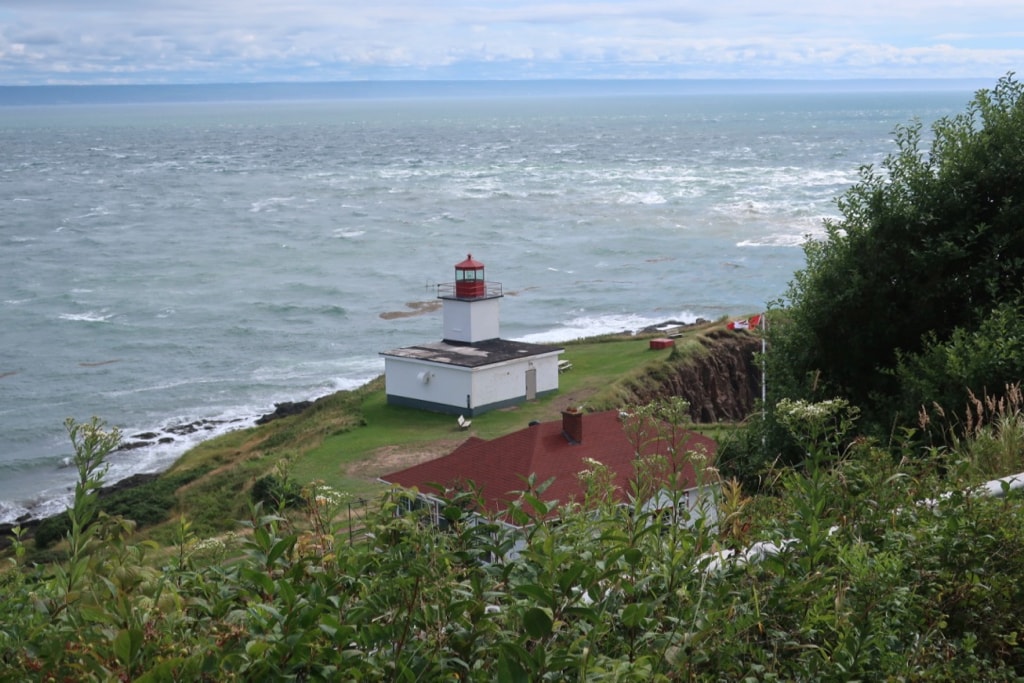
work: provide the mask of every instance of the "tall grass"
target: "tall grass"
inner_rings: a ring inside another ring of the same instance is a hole
[[[947,422],[943,428],[948,456],[965,477],[976,482],[998,478],[1024,471],[1024,394],[1019,383],[1005,385],[1002,394],[984,393],[980,396],[968,390],[968,400],[961,418],[955,416],[951,419],[941,406],[933,406],[933,413],[940,419]],[[922,409],[918,423],[924,430],[932,426],[932,416]]]

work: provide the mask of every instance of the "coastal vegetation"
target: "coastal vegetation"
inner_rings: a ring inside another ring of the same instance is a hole
[[[771,397],[800,397],[812,400],[842,396],[863,409],[867,427],[883,435],[896,424],[914,421],[921,406],[964,406],[969,394],[995,393],[1024,376],[1024,131],[1024,85],[1007,75],[991,90],[980,91],[964,113],[935,122],[927,136],[918,122],[896,128],[895,149],[878,167],[863,167],[860,181],[837,202],[843,218],[826,222],[826,238],[806,243],[806,267],[796,274],[767,333],[773,351],[768,357]]]
[[[624,408],[684,395],[693,420],[715,414],[714,422],[693,425],[720,441],[716,470],[725,477],[715,525],[696,517],[690,529],[675,523],[665,511],[644,509],[639,489],[633,506],[615,506],[599,467],[580,473],[586,499],[549,506],[538,497],[546,482],[527,480],[507,516],[519,522],[526,545],[515,559],[505,558],[514,540],[495,519],[480,518],[471,487],[444,506],[445,532],[405,508],[409,492],[383,489],[375,477],[412,459],[438,455],[465,437],[451,417],[386,407],[380,381],[318,400],[304,413],[219,437],[188,453],[160,481],[175,482],[171,517],[138,536],[132,505],[108,512],[100,497],[104,457],[119,441],[100,421],[67,423],[80,479],[58,542],[41,558],[28,535],[17,529],[0,575],[0,680],[345,680],[360,681],[1019,680],[1024,674],[1019,606],[1024,598],[1024,497],[1009,480],[982,494],[981,483],[1024,470],[1023,329],[1024,236],[1016,228],[1024,214],[1024,90],[1010,75],[979,94],[964,115],[935,123],[928,154],[919,125],[897,129],[897,152],[840,199],[844,219],[829,225],[826,239],[807,244],[807,266],[769,317],[766,355],[754,333],[726,331],[722,320],[687,328],[671,351],[651,351],[643,336],[617,335],[565,346],[573,365],[557,396],[473,419],[473,432],[487,439],[554,415],[563,407]],[[768,401],[758,406],[761,363],[767,367]],[[746,420],[717,398],[732,393]]]
[[[103,448],[76,449],[83,476],[71,511],[65,561],[42,565],[28,561],[26,544],[18,535],[0,578],[0,678],[7,680],[318,680],[643,681],[702,680],[915,680],[1015,680],[1024,670],[1018,611],[1024,572],[1024,501],[1016,491],[994,498],[971,493],[980,452],[1019,448],[1024,432],[1020,395],[981,411],[970,436],[949,447],[918,454],[905,439],[903,458],[869,440],[857,439],[858,411],[846,401],[782,403],[779,420],[808,451],[803,466],[773,471],[775,495],[748,495],[736,486],[725,486],[717,527],[696,519],[692,529],[673,523],[662,512],[614,505],[600,471],[580,473],[589,486],[584,501],[561,501],[556,518],[536,494],[544,482],[524,481],[522,497],[509,511],[525,528],[526,546],[516,560],[502,560],[513,540],[493,523],[473,517],[473,492],[458,494],[443,511],[449,527],[443,532],[416,514],[396,515],[410,493],[389,490],[350,515],[351,497],[317,481],[300,488],[298,501],[273,508],[254,502],[234,533],[200,536],[186,517],[178,517],[171,542],[161,545],[133,538],[131,521],[100,512],[89,495],[101,483]],[[113,443],[100,422],[84,424],[100,445]],[[777,550],[757,557],[745,552],[756,540]]]

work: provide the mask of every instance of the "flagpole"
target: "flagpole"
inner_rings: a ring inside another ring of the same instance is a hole
[[[766,340],[767,318],[767,311],[763,312],[745,319],[731,321],[725,326],[730,330],[743,330],[752,331],[756,329],[760,330],[762,346],[762,388],[761,392],[762,406],[762,416],[763,422],[766,418]]]
[[[762,335],[762,405],[764,406],[766,399],[766,360],[765,356],[766,352],[766,334],[767,322],[766,313],[761,316]]]
[[[767,319],[766,312],[762,314],[760,322],[762,328],[761,332],[762,344],[762,423],[761,429],[762,437],[762,448],[767,456],[766,431],[766,339]]]

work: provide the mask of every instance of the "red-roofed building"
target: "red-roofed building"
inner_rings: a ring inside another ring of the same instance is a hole
[[[527,485],[527,479],[533,475],[537,484],[552,480],[539,497],[546,502],[582,502],[585,493],[579,474],[591,468],[590,460],[603,464],[614,475],[615,495],[620,503],[630,503],[636,471],[637,448],[630,436],[629,418],[614,410],[589,414],[564,410],[562,421],[539,423],[491,441],[471,437],[449,454],[382,477],[384,482],[419,491],[420,498],[436,506],[447,492],[464,491],[471,482],[482,498],[483,513],[500,518]],[[639,456],[665,455],[664,480],[646,488],[660,492],[644,503],[651,508],[668,507],[685,504],[692,513],[700,505],[704,515],[714,516],[713,505],[707,505],[709,488],[717,489],[718,480],[703,472],[699,478],[693,463],[713,463],[717,445],[712,439],[688,430],[664,429],[658,438],[643,439]],[[680,500],[673,501],[666,491],[679,492]]]

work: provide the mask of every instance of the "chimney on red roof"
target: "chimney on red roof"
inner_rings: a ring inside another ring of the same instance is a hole
[[[569,408],[562,411],[562,418],[563,434],[570,443],[582,443],[583,437],[583,412],[576,408]]]

